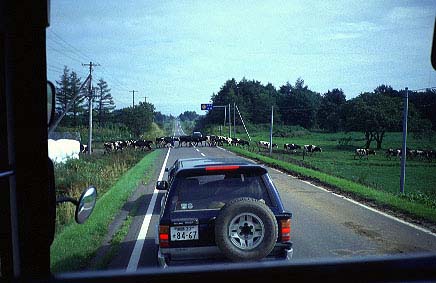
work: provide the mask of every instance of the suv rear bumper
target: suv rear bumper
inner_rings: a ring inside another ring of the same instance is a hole
[[[169,266],[186,265],[192,265],[208,263],[227,263],[232,261],[227,259],[217,246],[209,246],[205,247],[176,248],[158,248],[158,263],[160,267],[165,268]],[[291,242],[286,244],[277,244],[271,253],[265,258],[260,261],[290,260],[291,260],[293,255],[293,250]]]

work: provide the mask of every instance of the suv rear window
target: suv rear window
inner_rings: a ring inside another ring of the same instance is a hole
[[[171,211],[203,210],[208,209],[219,209],[232,199],[243,197],[250,197],[264,201],[268,205],[272,204],[264,183],[260,175],[250,175],[243,173],[238,173],[226,174],[220,173],[213,175],[210,174],[206,175],[192,176],[177,178],[171,200]]]

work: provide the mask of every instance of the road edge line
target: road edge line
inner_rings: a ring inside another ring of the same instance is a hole
[[[428,229],[409,222],[400,218],[394,216],[376,209],[372,207],[368,206],[357,201],[339,194],[333,192],[327,189],[314,184],[310,182],[291,175],[290,174],[271,167],[267,165],[268,167],[286,175],[299,180],[316,188],[325,192],[331,193],[333,195],[337,197],[348,201],[354,204],[358,205],[371,211],[377,213],[390,219],[398,222],[418,230],[422,232],[430,235],[436,238],[436,233],[435,233]],[[221,147],[217,146],[219,148],[225,151],[233,154],[239,156],[233,152],[230,151]],[[248,159],[254,161],[254,160],[245,157],[242,158]]]

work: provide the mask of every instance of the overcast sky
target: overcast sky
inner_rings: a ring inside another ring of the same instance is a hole
[[[436,73],[430,65],[430,53],[436,10],[436,1],[223,1],[150,1],[106,0],[66,1],[53,0],[51,4],[51,23],[47,31],[48,80],[57,81],[65,64],[85,79],[88,70],[82,63],[96,62],[102,65],[95,68],[94,78],[107,80],[118,109],[132,105],[132,94],[129,90],[135,90],[135,104],[146,97],[161,113],[177,115],[186,110],[193,110],[202,115],[200,104],[209,102],[212,94],[217,92],[227,79],[256,79],[264,84],[271,82],[277,89],[288,81],[293,84],[300,76],[312,90],[323,93],[332,88],[342,88],[348,99],[366,91],[371,91],[380,84],[388,84],[398,90],[407,86],[411,89],[436,86]]]

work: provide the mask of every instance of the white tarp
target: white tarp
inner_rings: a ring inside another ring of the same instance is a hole
[[[55,163],[62,163],[71,158],[79,159],[80,146],[80,142],[76,140],[66,139],[62,139],[56,140],[48,139],[48,153],[51,160]]]

